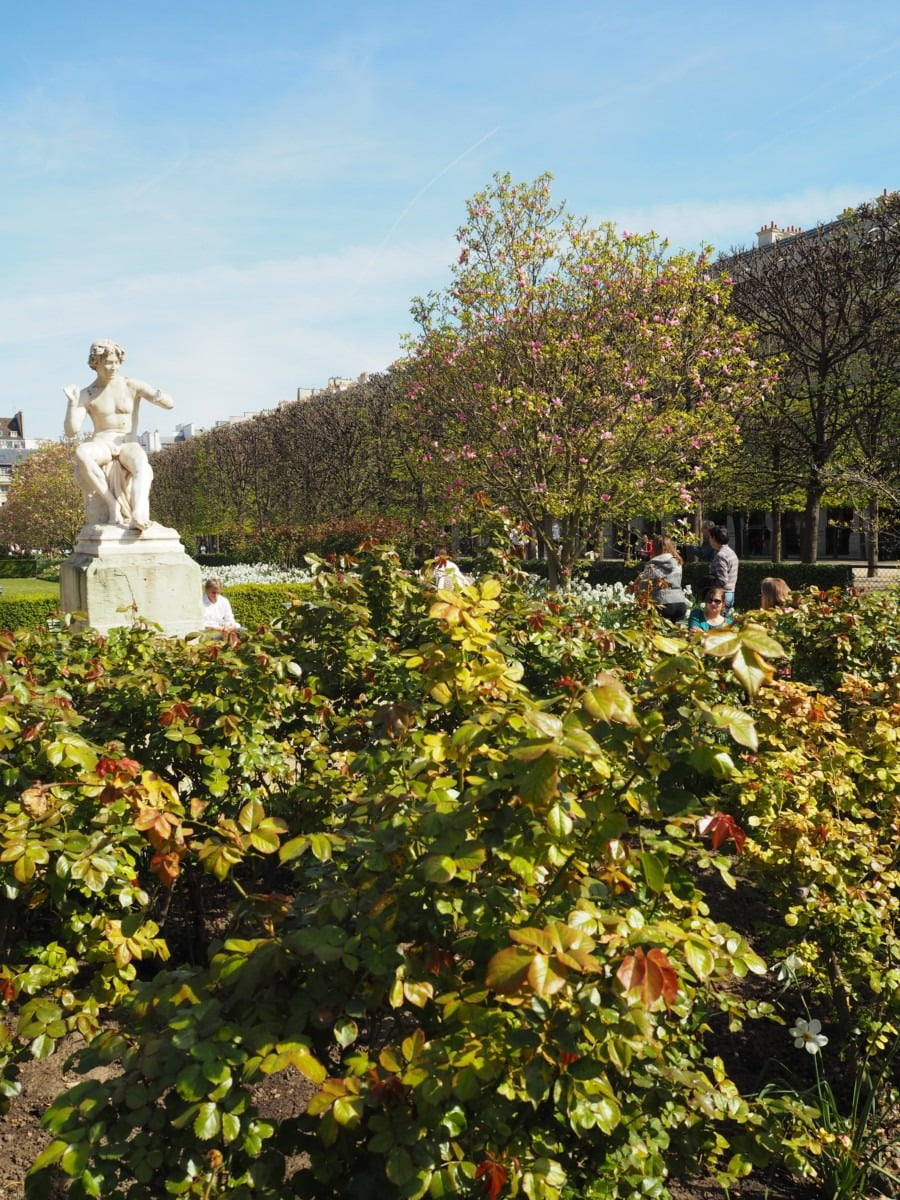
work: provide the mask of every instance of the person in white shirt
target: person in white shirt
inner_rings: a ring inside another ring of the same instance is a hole
[[[437,589],[457,590],[472,583],[472,578],[462,572],[460,568],[449,556],[447,548],[443,546],[438,549],[436,557],[424,566],[422,573],[423,580]]]
[[[221,584],[217,578],[211,578],[206,581],[202,600],[204,628],[219,630],[235,630],[239,628],[234,616],[229,600],[221,594]]]

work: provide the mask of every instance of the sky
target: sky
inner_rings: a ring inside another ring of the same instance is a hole
[[[412,298],[446,286],[467,199],[502,171],[523,182],[552,171],[554,195],[578,215],[633,231],[654,231],[683,248],[750,246],[764,223],[810,227],[900,184],[900,5],[894,0],[745,2],[741,0],[478,0],[254,0],[155,0],[150,4],[5,0],[0,6],[0,416],[22,411],[28,438],[61,437],[66,384],[91,382],[86,356],[93,340],[112,337],[127,350],[123,372],[172,394],[173,413],[142,406],[141,428],[171,435],[179,423],[201,427],[294,398],[297,389],[384,369],[402,355]]]

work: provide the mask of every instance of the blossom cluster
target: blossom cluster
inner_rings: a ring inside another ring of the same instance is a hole
[[[275,564],[264,563],[238,564],[205,569],[205,576],[214,575],[226,587],[243,584],[286,583],[306,583],[312,581],[312,572],[307,568],[284,568]]]

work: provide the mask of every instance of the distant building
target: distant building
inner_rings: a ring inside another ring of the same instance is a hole
[[[0,507],[7,501],[13,468],[18,461],[38,448],[38,441],[25,439],[23,415],[21,411],[10,417],[0,417]]]
[[[365,383],[368,378],[368,373],[362,373],[355,379],[340,377],[330,377],[325,388],[298,387],[296,391],[296,401],[306,401],[319,394],[334,394],[345,391],[357,384]]]
[[[146,431],[138,435],[138,441],[148,454],[152,454],[164,448],[190,439],[205,431],[191,423],[176,425],[174,435],[161,435],[158,430],[152,431]]]
[[[152,454],[182,441],[186,441],[207,432],[206,428],[190,423],[176,426],[175,435],[162,435],[157,431],[140,433],[138,440],[148,454]],[[295,399],[281,400],[276,403],[275,408],[280,409],[297,402],[305,402],[318,395],[333,395],[343,392],[356,385],[365,383],[368,379],[368,373],[361,373],[357,378],[329,377],[325,388],[297,387]],[[245,423],[259,416],[266,415],[276,410],[269,408],[220,419],[214,422],[212,429],[218,430]]]

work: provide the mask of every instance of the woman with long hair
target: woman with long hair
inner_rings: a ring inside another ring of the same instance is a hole
[[[785,580],[778,577],[766,577],[760,583],[760,607],[765,610],[786,610],[790,608],[789,602],[792,598],[791,589]]]
[[[687,602],[682,586],[682,559],[672,539],[663,535],[657,535],[652,538],[650,546],[650,558],[635,582],[636,594],[649,597],[664,617],[671,622],[681,622],[687,611]]]

